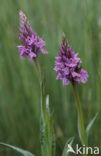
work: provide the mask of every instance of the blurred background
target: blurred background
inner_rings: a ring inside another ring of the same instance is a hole
[[[76,107],[71,85],[63,87],[61,81],[56,81],[56,73],[53,69],[55,64],[55,60],[54,57],[58,55],[59,47],[61,43],[62,32],[65,33],[74,51],[78,52],[83,61],[83,67],[88,71],[89,75],[88,82],[84,85],[80,84],[78,88],[83,109],[85,122],[85,127],[87,124],[94,116],[98,111],[99,114],[95,123],[94,124],[89,137],[89,146],[96,146],[101,147],[101,1],[95,0],[25,0],[0,0],[0,141],[11,144],[30,151],[34,153],[38,156],[42,155],[41,154],[40,145],[39,137],[40,139],[39,131],[40,109],[40,98],[39,84],[36,72],[34,66],[30,63],[28,59],[22,61],[19,57],[19,54],[16,46],[20,44],[19,37],[19,10],[22,10],[27,16],[33,29],[46,41],[46,48],[50,53],[46,56],[40,55],[40,61],[43,69],[44,69],[46,77],[46,91],[50,96],[50,106],[52,111],[54,111],[54,124],[56,135],[56,140],[57,144],[56,149],[57,153],[56,155],[60,156],[64,146],[66,142],[70,137],[74,136],[75,138],[74,144],[81,142],[78,140],[77,123],[77,114]],[[19,155],[14,152],[0,147],[0,155],[4,156]]]

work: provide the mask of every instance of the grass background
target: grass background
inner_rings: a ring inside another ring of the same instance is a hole
[[[43,37],[47,44],[46,48],[50,53],[46,56],[42,56],[40,53],[40,61],[45,71],[46,79],[46,91],[50,96],[50,104],[51,110],[54,110],[54,125],[56,133],[57,141],[57,156],[61,155],[66,140],[75,135],[75,143],[73,144],[79,143],[78,137],[77,126],[77,115],[74,97],[72,91],[71,85],[63,88],[61,81],[56,81],[56,74],[53,70],[54,66],[54,57],[58,55],[59,47],[61,40],[62,32],[66,32],[65,33],[74,51],[78,52],[83,61],[83,66],[87,70],[89,74],[89,78],[88,83],[84,85],[80,84],[78,88],[83,109],[84,113],[85,125],[90,121],[97,112],[99,112],[99,114],[91,132],[89,138],[89,146],[97,146],[101,147],[101,1],[97,0],[35,0],[0,0],[0,141],[14,145],[15,145],[35,153],[38,156],[40,156],[39,129],[40,107],[40,102],[39,95],[40,97],[39,85],[36,72],[34,66],[27,60],[21,60],[16,46],[20,44],[19,37],[18,39],[19,34],[18,30],[19,26],[19,17],[18,13],[20,9],[21,10],[26,13],[32,26],[39,36]],[[5,150],[4,148],[0,148],[0,155],[4,156],[19,155],[9,150]]]

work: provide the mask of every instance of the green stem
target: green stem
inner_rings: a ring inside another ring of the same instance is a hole
[[[79,128],[81,139],[82,145],[88,146],[87,145],[86,134],[84,124],[84,122],[82,110],[79,98],[77,91],[76,84],[72,83],[73,90],[76,101],[77,106],[76,104],[77,107],[78,117],[78,123],[79,121],[78,125],[79,123]]]
[[[42,73],[39,62],[36,60],[34,61],[36,68],[37,72],[40,85],[40,87],[41,93],[40,91],[41,95],[41,113],[44,115],[44,119],[46,119],[46,108],[44,100],[44,83],[43,85],[44,81],[43,83],[43,77]]]
[[[46,136],[44,136],[46,132],[47,118],[46,101],[45,103],[46,97],[44,95],[44,84],[43,77],[39,62],[36,60],[35,59],[35,63],[34,61],[36,68],[40,84],[40,89],[41,93],[40,91],[41,95],[41,107],[40,105],[41,109],[41,118],[40,123],[41,121],[40,125],[41,123],[40,130],[42,134],[41,135],[41,139],[40,137],[41,141],[41,144],[42,156],[44,155],[45,156],[51,156],[50,148],[49,145],[45,142],[44,137]],[[46,145],[46,149],[45,147]]]

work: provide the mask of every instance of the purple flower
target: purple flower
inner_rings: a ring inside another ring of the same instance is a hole
[[[18,49],[20,53],[20,57],[24,59],[27,57],[25,56],[28,56],[30,60],[37,58],[40,52],[40,50],[43,54],[47,54],[48,53],[44,48],[45,44],[46,45],[45,41],[42,40],[34,31],[30,25],[25,14],[21,11],[19,12],[20,20],[20,30],[19,28],[20,33],[19,37],[23,44],[24,45],[17,46]]]
[[[83,82],[81,83],[86,83],[86,82],[88,78],[88,73],[82,68],[81,63],[82,63],[81,59],[77,57],[79,55],[75,53],[71,48],[64,34],[63,33],[62,45],[60,47],[59,55],[60,56],[56,57],[56,65],[54,69],[58,74],[56,78],[57,79],[62,79],[63,83],[63,85],[67,85],[71,82],[74,83],[78,83]]]

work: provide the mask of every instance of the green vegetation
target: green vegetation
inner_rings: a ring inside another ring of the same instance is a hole
[[[48,55],[44,56],[40,54],[40,60],[42,67],[45,71],[46,79],[46,90],[48,95],[49,93],[51,111],[54,112],[54,121],[53,121],[55,129],[57,146],[56,149],[57,156],[60,156],[63,150],[65,144],[68,139],[73,136],[75,137],[74,144],[81,142],[78,140],[77,123],[77,114],[76,107],[71,85],[63,87],[61,81],[56,81],[56,73],[53,69],[55,64],[55,60],[54,57],[57,56],[59,50],[59,46],[61,42],[62,32],[65,32],[70,44],[71,44],[74,51],[78,52],[83,61],[84,68],[88,71],[89,75],[88,82],[84,85],[80,84],[78,89],[79,91],[80,99],[83,109],[84,115],[85,127],[98,111],[99,112],[98,116],[89,135],[89,146],[97,146],[101,147],[101,99],[101,51],[101,1],[95,0],[25,0],[1,0],[0,3],[0,142],[4,142],[21,148],[30,151],[36,155],[40,156],[41,147],[40,146],[40,130],[39,126],[40,118],[40,98],[39,84],[36,71],[33,65],[27,60],[21,60],[16,46],[20,44],[19,37],[18,39],[19,34],[18,30],[19,26],[19,17],[18,13],[20,9],[21,10],[26,13],[34,30],[47,42],[46,48],[49,53]],[[14,155],[19,156],[15,153],[2,147],[0,147],[0,155],[5,156],[9,156]]]

